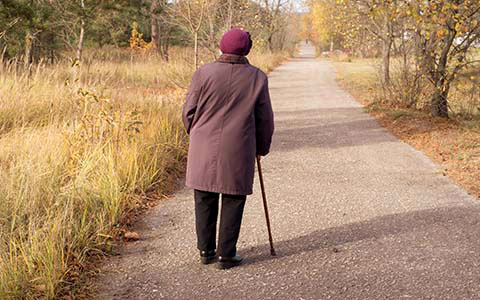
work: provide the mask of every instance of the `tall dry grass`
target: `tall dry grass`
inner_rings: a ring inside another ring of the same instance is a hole
[[[95,52],[87,56],[86,63],[77,71],[73,80],[71,67],[66,63],[50,66],[41,64],[25,71],[3,61],[0,66],[0,299],[53,299],[70,290],[92,254],[110,251],[112,230],[119,225],[126,212],[136,205],[142,195],[152,190],[162,193],[166,189],[170,178],[181,173],[187,147],[187,137],[182,125],[180,114],[184,93],[193,71],[189,62],[189,50],[176,49],[170,62],[166,62],[154,55],[132,55],[125,51],[113,57]],[[265,54],[255,51],[250,57],[251,62],[268,71],[285,59],[287,54]]]

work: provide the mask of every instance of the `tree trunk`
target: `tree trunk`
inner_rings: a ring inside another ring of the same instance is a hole
[[[393,39],[390,21],[387,14],[385,14],[384,19],[382,39],[382,55],[383,65],[382,69],[383,73],[382,72],[383,78],[383,84],[388,85],[390,84],[390,61],[392,45],[393,43]]]
[[[228,13],[226,25],[226,31],[230,30],[232,28],[233,12],[233,0],[228,0]]]
[[[448,97],[450,85],[445,83],[440,82],[436,85],[435,90],[434,97],[433,95],[431,106],[432,111],[431,111],[433,116],[438,117],[444,118],[448,118]]]
[[[391,50],[392,42],[390,38],[385,38],[387,39],[383,40],[382,55],[383,64],[382,71],[383,80],[384,84],[388,85],[390,82],[390,64]]]
[[[166,38],[164,42],[164,44],[162,50],[162,56],[168,63],[169,59],[169,38]]]
[[[162,58],[166,61],[169,61],[169,55],[170,35],[170,29],[165,26],[161,26],[161,32],[160,45]]]
[[[407,73],[409,69],[408,60],[409,53],[408,52],[405,36],[406,32],[404,26],[402,26],[401,35],[401,43],[400,47],[401,53],[403,60],[403,69],[405,73]]]
[[[81,19],[80,29],[80,33],[77,47],[76,60],[77,63],[80,63],[82,59],[83,47],[84,38],[85,30],[85,21],[83,17],[83,15]],[[85,7],[84,0],[82,0],[81,2],[81,6],[83,10]]]
[[[162,58],[166,61],[170,60],[169,59],[169,47],[171,31],[171,27],[165,20],[161,18],[157,18],[158,38],[158,48]],[[163,0],[159,2],[157,0],[157,4],[158,2],[162,11],[165,9],[166,4],[166,0]]]
[[[157,13],[158,5],[158,1],[154,0],[152,0],[150,11],[151,32],[152,44],[156,46],[157,51],[161,52],[160,45],[160,39],[158,22]]]
[[[48,39],[48,40],[50,44],[49,55],[48,60],[49,58],[50,64],[52,64],[53,65],[55,61],[55,52],[53,46],[54,48],[55,42],[55,35],[53,34],[49,34]]]
[[[25,47],[24,66],[27,68],[31,65],[32,61],[32,55],[33,41],[33,37],[30,31],[28,30],[25,37]]]
[[[216,15],[212,13],[208,17],[208,24],[209,28],[208,37],[207,48],[211,53],[213,60],[217,60],[218,47],[217,42],[215,36],[215,21]]]
[[[82,18],[81,23],[81,25],[79,38],[77,47],[76,58],[77,63],[80,63],[82,59],[83,47],[84,36],[85,30],[85,22]]]
[[[269,49],[272,54],[274,52],[273,41],[273,36],[274,35],[270,34],[267,39]]]
[[[434,95],[432,99],[432,115],[436,117],[448,118],[448,97],[450,86],[450,82],[447,78],[448,70],[448,56],[457,32],[450,30],[444,40],[444,45],[439,57],[436,69],[437,70],[433,69],[433,81],[435,84],[435,91]],[[435,64],[429,67],[431,68],[435,68]]]
[[[287,36],[285,32],[283,32],[280,38],[279,43],[279,49],[280,51],[284,51],[287,38]]]

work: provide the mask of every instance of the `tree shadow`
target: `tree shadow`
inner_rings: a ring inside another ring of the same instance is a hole
[[[308,61],[317,60],[317,57],[313,54],[308,54],[310,55],[305,54],[305,55],[295,57],[290,60],[293,61]]]
[[[290,151],[302,148],[325,148],[334,149],[338,148],[398,141],[394,136],[390,134],[373,119],[366,114],[362,114],[362,108],[336,108],[286,112],[280,112],[276,115],[280,120],[276,121],[276,129],[273,139],[273,151]]]
[[[480,208],[476,205],[464,205],[466,206],[446,207],[382,216],[365,221],[346,224],[341,226],[317,230],[309,234],[288,240],[273,242],[278,255],[273,257],[268,254],[269,245],[265,244],[254,248],[240,250],[246,257],[245,261],[246,265],[274,259],[279,259],[299,254],[322,250],[335,252],[341,251],[341,247],[347,244],[368,240],[376,241],[388,236],[402,239],[401,235],[420,231],[419,235],[424,236],[430,233],[434,235],[441,231],[441,236],[447,240],[454,236],[456,244],[461,242],[469,244],[464,255],[468,255],[467,251],[478,253],[480,249]],[[391,247],[416,247],[416,239],[406,239],[401,244],[397,243]]]

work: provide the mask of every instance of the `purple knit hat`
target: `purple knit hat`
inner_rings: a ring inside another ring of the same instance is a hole
[[[245,56],[249,53],[252,46],[252,41],[250,35],[250,33],[237,28],[234,28],[225,33],[222,38],[220,42],[220,48],[223,54],[233,54]]]

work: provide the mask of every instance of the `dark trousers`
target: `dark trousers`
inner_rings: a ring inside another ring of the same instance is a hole
[[[241,224],[246,199],[246,195],[232,195],[222,194],[221,216],[220,221],[218,243],[218,255],[226,257],[231,257],[236,255],[236,245],[238,240]],[[210,192],[194,190],[195,206],[196,227],[197,239],[197,246],[199,250],[204,251],[216,249],[216,230],[219,202],[219,194]]]

